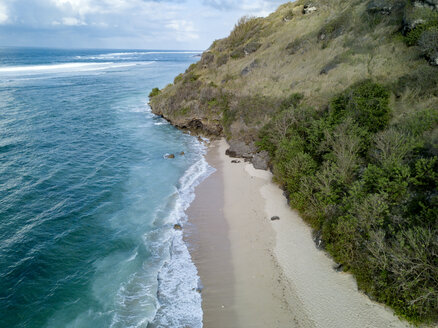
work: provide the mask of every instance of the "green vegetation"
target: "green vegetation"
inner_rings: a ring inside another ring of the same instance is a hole
[[[428,59],[432,61],[438,60],[438,12],[428,7],[420,7],[411,5],[407,5],[405,14],[406,20],[405,31],[405,41],[408,46],[418,46],[423,55]],[[438,61],[434,63],[438,66]]]
[[[317,231],[321,232],[326,248],[344,267],[356,275],[360,287],[379,301],[392,305],[399,314],[413,320],[436,319],[438,303],[438,158],[435,154],[436,150],[428,142],[429,134],[438,128],[438,112],[435,108],[410,113],[398,123],[390,123],[389,90],[371,81],[365,81],[354,85],[332,99],[328,110],[319,113],[312,109],[294,105],[284,111],[261,130],[258,145],[261,150],[267,150],[271,155],[275,179],[288,193],[291,206],[298,209]]]
[[[153,88],[151,92],[149,94],[149,98],[155,97],[156,96],[160,94],[161,92],[159,88],[155,87],[156,88]]]
[[[260,27],[261,19],[255,17],[243,16],[238,22],[235,26],[233,30],[227,40],[227,42],[231,48],[237,48],[245,43],[254,36],[260,31]]]
[[[153,112],[164,116],[177,126],[187,128],[196,122],[196,131],[256,145],[269,153],[275,179],[284,189],[291,203],[314,228],[328,252],[347,270],[354,274],[360,288],[373,298],[393,307],[399,315],[415,322],[438,321],[438,100],[438,11],[420,0],[416,4],[411,0],[316,0],[311,2],[318,10],[304,14],[303,9],[308,1],[298,0],[284,5],[266,18],[242,18],[228,37],[214,42],[198,63],[193,64],[170,85],[151,94],[150,104]]]

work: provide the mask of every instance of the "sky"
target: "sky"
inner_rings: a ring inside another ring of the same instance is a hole
[[[0,0],[0,46],[17,46],[75,48],[145,49],[191,49],[202,50],[207,49],[214,40],[227,36],[239,18],[245,15],[256,16],[266,16],[287,0]]]

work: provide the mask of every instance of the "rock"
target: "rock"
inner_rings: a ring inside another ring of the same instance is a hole
[[[269,153],[266,151],[261,151],[253,156],[252,162],[255,169],[268,170],[269,166],[269,162],[270,158],[269,157]]]
[[[243,76],[244,76],[250,73],[253,69],[258,67],[259,65],[258,60],[254,60],[250,65],[245,67],[241,72],[240,75]]]
[[[414,2],[414,5],[418,7],[424,7],[432,9],[438,10],[438,0],[419,0]]]
[[[278,216],[273,216],[272,218],[271,216],[271,221],[275,221],[280,220],[280,217]]]
[[[338,272],[342,272],[343,270],[343,264],[335,263],[335,265],[333,267],[334,270]]]
[[[202,291],[204,288],[204,287],[200,281],[198,281],[198,285],[196,289],[196,290],[198,293],[202,293]]]
[[[247,158],[252,158],[256,150],[256,146],[252,143],[248,144],[243,141],[237,140],[231,140],[229,141],[230,147],[226,151],[226,155],[236,158],[236,157]]]
[[[257,42],[249,42],[244,48],[245,55],[248,55],[257,51],[261,46],[261,44]]]
[[[328,74],[329,71],[337,67],[338,65],[338,63],[336,62],[332,62],[330,63],[329,63],[324,67],[323,68],[320,72],[320,75],[327,74]]]
[[[393,9],[393,5],[392,1],[386,0],[371,0],[367,5],[367,9],[366,9],[368,13],[373,14],[387,15],[391,14],[391,13]]]
[[[322,238],[322,232],[320,231],[315,231],[313,235],[313,239],[317,248],[319,249],[323,249],[325,248],[325,244]]]
[[[180,153],[181,156],[184,156],[185,154],[184,150],[183,152],[182,150]]]
[[[308,50],[311,45],[310,41],[306,39],[302,40],[301,39],[297,39],[297,40],[290,42],[286,47],[286,49],[289,55],[292,55],[297,53],[300,51],[301,54],[303,54],[308,51]]]
[[[303,10],[303,14],[309,14],[316,11],[317,9],[314,5],[310,4],[306,4],[308,5],[304,5]]]
[[[204,52],[206,53],[202,54],[201,63],[203,65],[208,65],[213,62],[215,58],[214,59],[214,54],[210,52]]]
[[[241,71],[240,75],[243,76],[245,76],[249,74],[251,70],[250,70],[249,66],[247,66]]]
[[[232,160],[231,163],[240,163],[240,161],[236,160]]]
[[[172,159],[176,158],[175,157],[175,155],[173,154],[169,154],[165,156],[165,158]]]
[[[174,226],[174,230],[181,231],[182,230],[182,226],[179,224],[175,224]]]

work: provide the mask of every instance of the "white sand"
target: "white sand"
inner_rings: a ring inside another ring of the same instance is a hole
[[[205,288],[203,292],[204,326],[208,328],[257,327],[300,327],[349,328],[410,327],[405,322],[401,322],[389,309],[372,301],[365,295],[359,292],[351,275],[333,270],[334,263],[324,252],[317,249],[312,239],[311,230],[296,213],[290,209],[280,189],[271,182],[272,176],[269,172],[254,169],[251,164],[244,163],[232,164],[230,158],[224,154],[228,146],[224,140],[212,145],[207,159],[218,171],[198,187],[196,199],[189,210],[189,217],[194,226],[188,229],[188,241],[192,244],[191,251]],[[273,215],[280,216],[280,221],[270,221]]]

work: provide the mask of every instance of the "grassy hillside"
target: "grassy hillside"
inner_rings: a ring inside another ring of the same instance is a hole
[[[319,0],[310,2],[300,1],[285,4],[267,18],[241,18],[228,38],[215,41],[198,62],[190,67],[163,90],[154,89],[150,96],[151,109],[177,126],[206,134],[226,136],[237,154],[258,159],[267,158],[276,180],[286,191],[290,202],[315,229],[315,235],[335,259],[356,276],[359,286],[372,297],[393,307],[397,313],[415,322],[437,321],[438,316],[438,2],[434,0],[411,1],[407,0]]]

